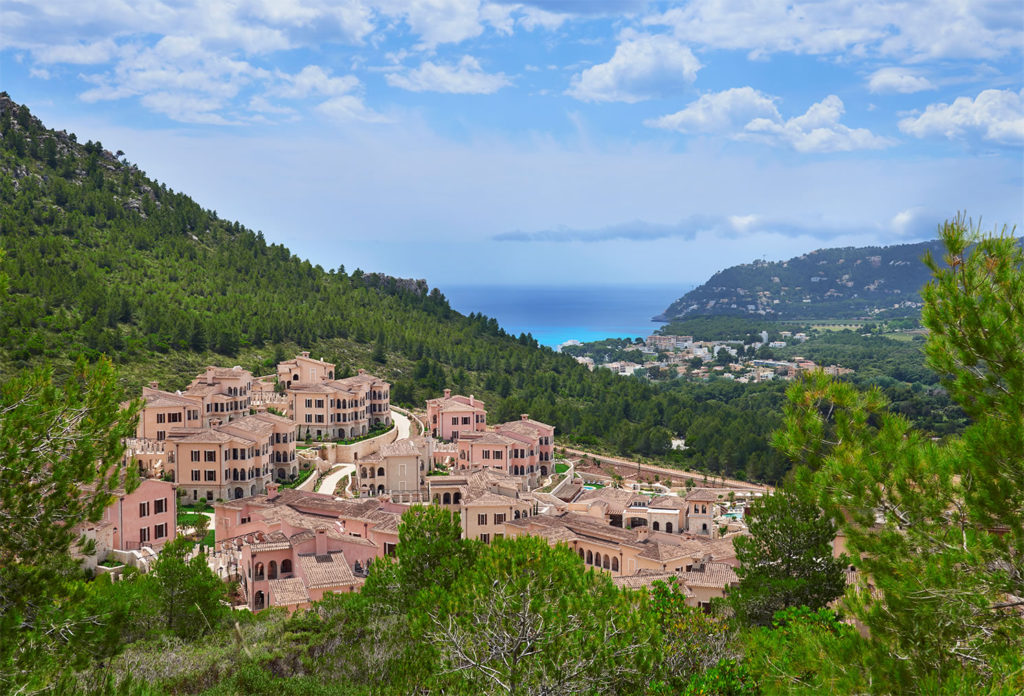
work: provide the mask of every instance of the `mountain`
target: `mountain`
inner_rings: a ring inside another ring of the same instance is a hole
[[[921,301],[920,290],[930,278],[930,272],[921,261],[928,251],[939,258],[943,252],[939,241],[925,242],[884,247],[853,247],[822,249],[782,262],[756,261],[731,267],[716,273],[706,282],[674,302],[654,320],[666,321],[699,316],[736,315],[788,320],[868,318],[918,316]]]

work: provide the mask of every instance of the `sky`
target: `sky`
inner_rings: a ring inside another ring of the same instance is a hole
[[[104,143],[158,180],[327,268],[356,267],[445,285],[618,285],[699,283],[721,268],[758,259],[781,260],[823,247],[906,243],[934,238],[938,224],[963,210],[987,229],[1024,222],[1024,15],[1019,0],[787,0],[517,0],[61,0],[5,0],[0,7],[0,87],[54,128]]]

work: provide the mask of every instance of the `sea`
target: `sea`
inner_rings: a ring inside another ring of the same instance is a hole
[[[541,344],[554,348],[570,340],[588,342],[613,337],[646,337],[664,324],[650,320],[662,312],[674,301],[694,286],[687,285],[595,286],[499,286],[479,285],[447,286],[441,289],[452,307],[464,315],[474,312],[493,317],[506,332],[517,336],[522,333],[529,333]]]

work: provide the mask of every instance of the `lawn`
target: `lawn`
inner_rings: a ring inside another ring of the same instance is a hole
[[[555,462],[555,472],[559,474],[564,473],[569,470],[569,465],[559,462]]]

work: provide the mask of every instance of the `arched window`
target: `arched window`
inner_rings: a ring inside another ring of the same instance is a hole
[[[617,557],[612,557],[611,562],[611,569],[614,573],[619,571],[619,562]]]
[[[652,529],[655,531],[659,531],[660,529],[660,524],[658,521],[654,521],[652,525]]]
[[[587,549],[586,556],[586,562],[589,566],[593,564],[593,555],[592,551],[588,550]]]
[[[702,514],[706,514],[706,505],[702,505],[701,508],[701,512]]]
[[[671,522],[667,522],[665,526],[665,530],[668,534],[673,532],[673,525]]]
[[[515,510],[514,513],[514,519],[520,519],[520,512],[519,510]]]
[[[702,526],[702,530],[703,532],[707,532],[708,531],[708,527],[706,523],[703,523]]]
[[[610,557],[606,554],[603,559],[603,568],[607,570],[610,569]]]
[[[377,476],[383,477],[385,474],[384,468],[382,467],[378,467],[377,472]]]
[[[443,503],[446,504],[451,504],[451,495],[448,491],[443,494]]]
[[[367,476],[367,469],[364,467],[362,467],[360,471],[361,471],[361,476],[362,478],[366,478]]]
[[[461,501],[461,492],[455,492],[453,495],[452,499],[452,503],[455,504],[459,504]]]
[[[277,579],[277,565],[276,561],[271,560],[268,565],[268,580]]]
[[[579,555],[581,559],[581,560],[585,560],[585,553],[583,549],[579,549]]]
[[[293,570],[292,563],[291,559],[284,559],[281,563],[281,567],[280,569],[282,574],[291,573]]]
[[[257,581],[262,581],[264,578],[264,568],[263,563],[260,562],[255,565],[254,580]]]
[[[381,484],[382,485],[378,485],[378,494],[383,494],[385,490],[384,486]]]
[[[265,600],[263,591],[257,591],[254,598],[255,610],[259,610],[263,609],[265,605]]]

